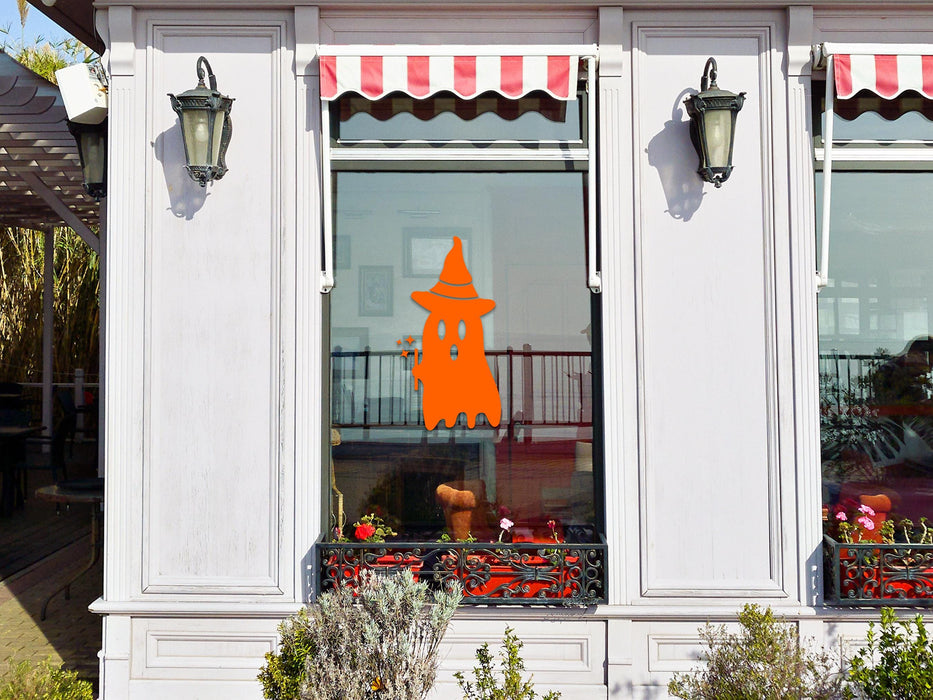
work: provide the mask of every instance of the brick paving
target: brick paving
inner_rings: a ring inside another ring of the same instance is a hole
[[[72,585],[70,601],[60,592],[49,604],[46,621],[40,620],[41,608],[47,597],[88,563],[90,556],[90,505],[73,505],[57,514],[55,504],[30,497],[23,508],[0,520],[0,674],[4,673],[8,661],[41,660],[49,657],[97,685],[98,675],[98,652],[101,646],[102,629],[100,617],[87,611],[87,606],[102,594],[102,560]],[[93,465],[77,465],[68,475],[78,477],[93,475]],[[31,492],[51,479],[30,479]]]

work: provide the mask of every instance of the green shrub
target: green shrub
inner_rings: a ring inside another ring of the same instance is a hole
[[[433,686],[439,661],[437,648],[461,598],[459,587],[447,592],[436,592],[430,606],[428,585],[414,581],[411,571],[405,570],[395,575],[378,577],[364,570],[359,588],[344,586],[323,594],[313,603],[281,625],[282,640],[279,652],[267,654],[266,663],[259,675],[265,698],[275,700],[422,700]]]
[[[851,662],[850,677],[853,687],[853,697],[871,700],[883,700],[924,699],[933,698],[933,643],[929,638],[923,622],[923,616],[918,614],[912,621],[899,621],[892,608],[883,608],[881,612],[880,635],[876,634],[875,623],[870,623],[867,638],[867,645],[858,651]]]
[[[493,662],[487,642],[475,651],[478,664],[473,670],[476,685],[468,681],[460,671],[454,674],[466,699],[471,700],[533,700],[537,698],[531,678],[527,681],[521,680],[525,665],[519,653],[523,645],[512,628],[507,627],[503,641],[504,648],[501,657],[502,684],[500,685],[493,667]],[[559,692],[551,691],[542,700],[556,700],[561,697]]]
[[[65,670],[49,658],[37,664],[30,661],[14,662],[11,658],[7,662],[7,670],[0,678],[0,700],[93,700],[93,689],[90,682],[78,679],[77,672]]]
[[[725,625],[715,626],[708,624],[699,631],[705,647],[702,655],[704,665],[690,674],[676,674],[667,687],[672,696],[692,700],[782,700],[805,698],[812,700],[828,700],[845,697],[844,676],[836,671],[831,655],[824,649],[812,650],[799,643],[795,627],[777,620],[769,607],[763,611],[757,605],[745,605],[739,616],[740,631],[735,634],[727,632]]]
[[[269,653],[265,654],[266,664],[258,675],[263,687],[264,697],[270,700],[298,700],[306,674],[305,670],[308,657],[311,652],[311,623],[307,613],[307,608],[303,608],[297,614],[279,624],[280,641],[278,653]]]

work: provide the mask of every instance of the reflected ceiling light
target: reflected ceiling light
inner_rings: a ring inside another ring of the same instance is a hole
[[[85,191],[97,201],[106,196],[107,156],[107,121],[105,118],[100,124],[89,124],[79,123],[68,120],[67,125],[69,130],[75,139],[82,169]]]
[[[737,94],[719,88],[717,84],[717,64],[715,59],[711,57],[707,61],[701,81],[701,92],[685,98],[685,106],[691,121],[690,126],[691,139],[699,157],[699,167],[697,171],[703,180],[713,183],[717,189],[728,179],[733,169],[732,163],[734,139],[734,130],[737,114],[741,110],[745,100],[745,91]]]
[[[232,125],[230,114],[233,98],[222,95],[217,89],[217,82],[207,58],[200,56],[196,66],[198,83],[196,87],[177,96],[169,94],[172,107],[179,116],[187,164],[186,168],[191,178],[204,188],[209,181],[221,179],[227,171],[225,156],[232,134]],[[210,85],[209,90],[205,85],[205,71]]]

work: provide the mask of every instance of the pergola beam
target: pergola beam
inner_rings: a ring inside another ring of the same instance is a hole
[[[29,185],[33,192],[43,199],[50,208],[63,219],[66,225],[73,229],[95,253],[100,253],[100,245],[98,237],[81,221],[57,195],[54,191],[45,184],[38,176],[31,172],[16,172],[17,176]]]

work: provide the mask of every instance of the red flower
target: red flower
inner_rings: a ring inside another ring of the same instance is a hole
[[[363,523],[355,528],[355,536],[359,541],[364,541],[375,534],[376,528],[372,525],[367,523]]]

